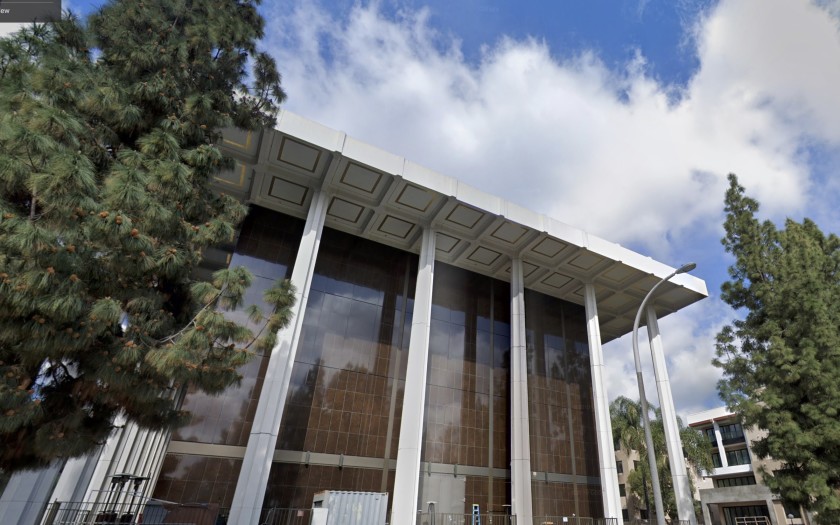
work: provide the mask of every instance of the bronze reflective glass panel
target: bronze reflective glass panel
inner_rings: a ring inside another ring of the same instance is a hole
[[[279,508],[311,509],[314,495],[325,490],[342,491],[383,492],[383,474],[380,470],[344,467],[340,469],[332,466],[327,466],[274,463],[270,474],[264,504],[264,509]],[[390,469],[385,475],[385,486],[393,487],[395,473]],[[391,503],[389,496],[389,508]]]
[[[244,266],[255,276],[247,292],[243,307],[235,311],[228,312],[227,316],[249,326],[255,333],[260,327],[250,322],[244,310],[248,305],[256,304],[265,312],[269,311],[262,298],[263,292],[272,286],[276,280],[289,278],[301,239],[304,224],[301,220],[259,207],[253,207],[241,226],[236,248],[230,259],[230,267]],[[246,446],[268,361],[268,356],[257,356],[238,370],[242,377],[240,384],[230,387],[221,394],[213,396],[197,391],[190,391],[185,398],[183,408],[192,414],[190,423],[173,431],[173,440],[216,444]]]
[[[357,479],[377,478],[376,489],[356,487],[351,490],[391,491],[393,475],[387,475],[386,459],[396,460],[418,256],[334,230],[324,229],[306,309],[283,419],[279,431],[277,449],[325,454],[334,466],[323,467],[337,471],[349,470],[338,466],[342,456],[380,459],[369,471]],[[297,491],[287,492],[286,485],[279,481],[270,483],[266,493],[266,500],[282,506],[298,501]],[[331,474],[320,481],[309,480],[312,490],[344,490],[331,484]],[[280,480],[283,472],[290,472],[298,467],[276,462],[272,468],[272,479]],[[311,507],[311,497],[304,506]]]
[[[242,461],[239,459],[170,454],[165,457],[154,492],[154,497],[162,500],[183,503],[210,503],[217,504],[222,508],[229,508],[234,494]]]
[[[583,307],[530,290],[525,291],[525,301],[531,464],[531,469],[536,473],[532,488],[534,516],[562,516],[601,517],[599,469],[585,312]],[[593,507],[592,495],[597,494],[597,506]],[[564,483],[558,479],[571,480]]]
[[[429,356],[422,461],[436,464],[484,467],[483,472],[454,476],[429,474],[421,475],[421,499],[438,500],[439,512],[470,513],[473,504],[478,504],[483,512],[503,513],[511,501],[507,475],[493,476],[490,469],[509,469],[510,459],[509,383],[510,379],[510,285],[506,283],[436,261],[431,314]]]
[[[246,447],[268,361],[267,356],[257,356],[238,370],[242,377],[241,383],[230,387],[220,395],[212,396],[196,391],[188,391],[182,408],[191,412],[191,422],[173,431],[172,440]],[[255,276],[246,296],[245,305],[257,304],[267,311],[261,294],[278,279],[289,278],[298,249],[304,225],[303,221],[259,207],[252,207],[241,227],[236,246],[230,260],[230,266],[246,266]],[[162,471],[153,493],[154,497],[169,501],[215,503],[225,508],[230,506],[241,466],[240,459],[168,454],[165,458]],[[243,310],[236,310],[226,315],[249,325],[253,329],[260,328],[249,322]]]

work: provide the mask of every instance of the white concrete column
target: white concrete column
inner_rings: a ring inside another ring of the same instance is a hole
[[[414,524],[417,519],[421,455],[425,406],[425,398],[428,367],[429,345],[434,269],[436,231],[426,228],[423,233],[416,283],[406,376],[393,496],[392,512],[390,524]]]
[[[512,513],[516,516],[517,524],[530,525],[533,521],[531,476],[529,412],[527,380],[527,352],[524,297],[525,293],[522,260],[515,257],[512,261],[511,274],[511,426],[512,443],[511,452],[512,497]]]
[[[123,415],[116,417],[114,431],[106,442],[88,455],[68,460],[61,471],[51,495],[48,501],[61,503],[74,502],[97,502],[101,504],[107,501],[124,505],[129,503],[135,499],[134,483],[113,486],[111,480],[115,474],[121,473],[148,478],[140,483],[138,495],[145,497],[150,497],[162,462],[169,436],[169,431],[144,429],[132,422],[126,422]],[[64,513],[76,512],[71,510],[61,510],[57,516],[59,520],[64,519]],[[117,493],[112,493],[111,489],[116,489]],[[63,509],[71,509],[63,504]]]
[[[151,460],[149,464],[148,469],[150,479],[147,483],[146,487],[145,496],[150,497],[159,477],[168,446],[171,438],[171,432],[161,433],[160,439],[157,443],[155,449],[155,453],[150,456]]]
[[[143,429],[135,440],[130,454],[122,471],[140,477],[148,478],[138,486],[139,494],[150,498],[153,487],[156,482],[158,473],[157,466],[162,463],[165,447],[171,435],[169,431],[161,430]],[[134,492],[134,484],[132,483],[130,492]]]
[[[98,457],[102,452],[102,446],[98,446],[94,451],[85,456],[69,459],[62,470],[55,487],[50,497],[50,502],[71,502],[86,501],[87,493],[90,486],[90,481],[98,461]]]
[[[712,422],[714,430],[716,442],[716,446],[720,457],[722,467],[728,467],[728,461],[726,455],[724,446],[722,442],[722,436],[719,425],[716,421]]]
[[[231,508],[229,522],[244,525],[257,524],[259,519],[291,377],[306,306],[325,219],[329,196],[319,190],[312,198],[300,245],[291,276],[291,282],[295,289],[296,302],[292,310],[292,320],[288,326],[278,331],[276,344],[272,349],[263,385]]]
[[[50,497],[61,470],[63,462],[59,460],[37,470],[16,472],[11,477],[5,489],[0,495],[0,523],[19,525],[36,525],[40,523],[47,506],[51,501]]]
[[[696,525],[696,518],[694,512],[693,501],[686,469],[675,409],[665,360],[662,340],[655,311],[651,305],[646,308],[647,324],[647,330],[650,343],[657,389],[662,417],[668,454],[674,489],[679,520],[689,521],[692,525]]]
[[[121,414],[115,419],[113,432],[103,446],[102,450],[96,459],[96,463],[88,485],[85,489],[83,501],[103,501],[108,498],[106,491],[110,489],[110,481],[113,475],[122,472],[121,468],[126,451],[136,437],[139,427],[135,424],[126,421],[125,417]],[[67,481],[72,483],[72,478]]]
[[[584,289],[588,339],[590,354],[591,375],[601,482],[604,517],[622,519],[622,510],[614,450],[614,445],[609,406],[609,398],[607,393],[605,368],[594,285],[586,282]]]

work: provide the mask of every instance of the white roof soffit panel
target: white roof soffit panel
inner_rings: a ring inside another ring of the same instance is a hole
[[[250,133],[235,129],[225,134],[222,149],[236,160],[235,168],[217,177],[217,186],[250,202],[303,218],[315,191],[321,189],[329,194],[326,226],[417,253],[424,225],[437,230],[436,260],[504,280],[510,281],[511,257],[522,257],[527,288],[583,305],[583,283],[591,282],[595,287],[603,341],[608,341],[628,333],[642,298],[658,280],[673,272],[674,268],[561,222],[492,195],[288,111],[281,111],[276,129]],[[661,287],[653,303],[660,318],[708,296],[705,281],[683,273]]]

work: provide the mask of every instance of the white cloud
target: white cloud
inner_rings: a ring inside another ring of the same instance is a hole
[[[770,0],[745,2],[722,2],[713,13],[697,25],[698,52],[702,67],[691,85],[692,99],[702,107],[712,108],[717,105],[722,113],[730,115],[726,121],[743,129],[743,135],[761,150],[779,154],[800,168],[807,159],[801,152],[802,146],[815,142],[835,148],[840,144],[840,107],[836,103],[835,87],[840,83],[840,38],[837,21],[827,10],[805,1]],[[789,210],[787,192],[800,193],[809,186],[804,175],[789,181],[781,180],[773,173],[743,171],[738,173],[763,204]],[[739,119],[743,107],[750,108],[753,115],[764,119],[764,123]],[[786,187],[785,182],[799,184],[801,189]],[[792,200],[789,204],[802,206],[805,202]]]
[[[0,38],[8,37],[9,36],[16,32],[24,26],[24,24],[10,23],[0,23]]]
[[[833,20],[822,10],[801,2],[724,2],[698,24],[696,38],[701,68],[676,103],[672,91],[647,75],[642,57],[629,64],[624,71],[611,71],[589,51],[559,63],[543,41],[505,39],[486,49],[479,65],[467,64],[454,41],[447,41],[430,29],[425,11],[405,12],[397,19],[387,19],[373,6],[354,8],[346,19],[335,19],[310,2],[295,9],[293,15],[269,13],[271,32],[270,42],[285,74],[289,108],[497,194],[620,242],[642,243],[659,252],[666,234],[678,234],[693,223],[719,217],[725,174],[737,171],[770,213],[778,214],[803,207],[807,185],[806,159],[800,153],[804,134],[830,141],[840,140],[840,109],[831,102],[832,89],[840,78],[840,48]]]
[[[670,251],[672,244],[688,245],[691,236],[701,230],[707,238],[720,228],[726,174],[735,172],[769,217],[776,218],[814,208],[828,186],[813,183],[806,146],[817,144],[836,153],[840,144],[840,109],[833,94],[840,82],[840,41],[835,13],[840,11],[837,0],[823,0],[819,6],[800,0],[722,0],[695,22],[687,45],[694,45],[700,67],[685,87],[665,86],[648,73],[644,57],[638,56],[621,70],[609,69],[593,51],[582,50],[570,59],[558,60],[544,41],[503,39],[485,47],[479,63],[467,63],[457,41],[440,35],[429,25],[427,11],[404,11],[389,19],[373,5],[356,5],[345,18],[334,16],[311,2],[300,2],[291,12],[287,5],[268,8],[268,45],[283,71],[289,109],[488,191],[614,241],[641,246],[666,262],[681,263]],[[732,315],[714,298],[702,306],[666,318],[662,324],[666,345],[680,352],[670,362],[678,410],[683,414],[713,400],[718,372],[709,365],[717,319]],[[636,390],[629,347],[621,340],[609,345],[611,396]]]

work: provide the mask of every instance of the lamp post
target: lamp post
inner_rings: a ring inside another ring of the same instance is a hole
[[[695,263],[689,263],[682,266],[655,284],[644,298],[635,317],[632,334],[632,342],[638,387],[639,391],[648,457],[657,523],[657,525],[666,525],[660,485],[650,425],[649,410],[646,397],[638,345],[638,330],[641,316],[648,301],[658,287],[676,275],[690,271],[697,267]]]

